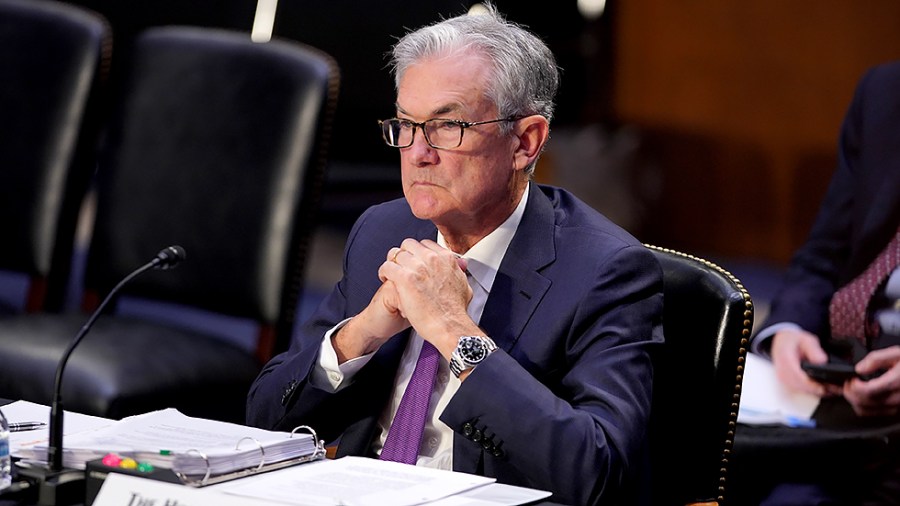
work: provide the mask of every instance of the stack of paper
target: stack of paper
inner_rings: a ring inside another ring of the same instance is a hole
[[[250,469],[288,460],[316,455],[317,443],[310,433],[300,432],[294,434],[264,430],[241,425],[189,417],[172,408],[129,417],[102,428],[78,433],[65,438],[63,446],[64,466],[79,469],[84,468],[87,461],[101,458],[110,453],[169,469],[187,476],[202,477],[208,474],[212,476]],[[21,457],[42,459],[48,448],[43,444],[25,452]]]
[[[276,504],[293,504],[305,506],[381,506],[387,504],[393,506],[410,506],[424,504],[431,506],[512,506],[532,503],[552,496],[549,492],[495,483],[492,478],[356,457],[346,457],[336,460],[324,460],[306,465],[287,468],[203,488],[193,488],[116,473],[112,473],[107,477],[94,502],[93,506],[117,506],[136,503],[136,497],[144,504],[214,504],[218,506],[270,506]]]

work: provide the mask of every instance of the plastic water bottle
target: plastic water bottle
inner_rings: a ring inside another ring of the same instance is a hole
[[[10,438],[10,433],[7,420],[0,409],[0,492],[11,485],[11,475]]]

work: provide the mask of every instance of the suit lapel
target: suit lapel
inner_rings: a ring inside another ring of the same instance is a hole
[[[555,222],[553,205],[536,184],[532,184],[529,193],[529,198],[523,217],[502,261],[487,301],[479,324],[501,349],[510,352],[550,286],[551,282],[537,271],[554,261],[556,257],[554,235]],[[483,453],[480,447],[458,437],[454,442],[453,467],[455,471],[479,474],[483,474]]]
[[[550,286],[550,281],[537,271],[554,261],[556,257],[554,234],[555,221],[553,205],[537,185],[531,184],[528,202],[521,222],[500,266],[482,315],[480,325],[497,344],[506,351],[511,350]],[[472,473],[480,472],[482,452],[473,446],[454,441],[454,470]],[[386,371],[395,371],[409,335],[406,331],[401,338],[395,337],[392,349],[383,354],[379,352],[373,359],[384,360],[377,368],[386,372],[385,376],[394,377]],[[422,221],[411,236],[419,240],[436,239],[437,229],[431,222]],[[367,420],[365,432],[368,437],[363,438],[365,448],[370,447],[378,414],[375,418]]]
[[[479,324],[500,347],[507,351],[512,348],[549,287],[551,282],[537,271],[552,262],[556,258],[554,235],[555,222],[553,205],[537,185],[531,184],[528,202],[521,221],[500,266],[482,315]],[[413,236],[418,240],[436,240],[437,229],[430,221],[421,221]]]
[[[482,315],[480,325],[502,349],[508,351],[512,349],[527,323],[550,286],[551,282],[537,271],[556,259],[554,235],[555,222],[553,205],[537,185],[532,184],[529,193],[529,198],[523,217],[500,266]]]
[[[429,221],[424,221],[420,220],[420,223],[416,230],[414,235],[415,239],[421,241],[427,239],[429,239],[433,241],[437,241],[437,230],[435,226]]]

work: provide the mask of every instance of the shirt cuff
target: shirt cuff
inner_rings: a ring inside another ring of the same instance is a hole
[[[764,328],[756,334],[751,343],[750,351],[771,360],[770,350],[771,348],[771,338],[778,332],[784,330],[801,330],[800,325],[792,322],[781,322]]]
[[[360,369],[368,363],[374,353],[367,354],[347,361],[342,364],[338,364],[338,359],[331,340],[332,335],[343,327],[352,318],[347,318],[336,325],[325,334],[320,346],[319,359],[312,372],[311,382],[314,387],[331,392],[337,392],[352,383],[352,379]]]

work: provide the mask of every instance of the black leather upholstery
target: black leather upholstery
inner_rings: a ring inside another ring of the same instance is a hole
[[[0,220],[3,246],[0,250],[0,269],[26,275],[31,279],[30,292],[25,303],[10,302],[7,313],[20,310],[60,309],[63,304],[78,213],[94,164],[100,111],[95,102],[102,91],[110,56],[110,30],[104,18],[92,12],[59,2],[39,0],[0,0]]]
[[[655,504],[687,504],[692,502],[715,501],[721,504],[725,499],[729,460],[733,445],[744,364],[753,320],[752,299],[736,277],[711,262],[672,250],[649,246],[658,259],[664,272],[664,331],[666,344],[656,363],[651,436]]]
[[[188,257],[175,271],[151,271],[136,279],[123,291],[131,296],[177,304],[259,323],[266,339],[259,353],[162,320],[110,315],[102,316],[73,355],[66,371],[63,394],[66,409],[116,418],[170,405],[195,416],[242,421],[246,390],[276,342],[287,343],[291,331],[324,168],[324,147],[336,98],[337,70],[331,58],[317,50],[291,42],[252,43],[245,34],[193,27],[151,28],[138,38],[121,102],[114,112],[97,177],[97,213],[85,273],[86,292],[104,296],[119,280],[170,244],[183,245]],[[58,358],[86,316],[31,315],[0,322],[0,363],[13,365],[0,371],[0,396],[49,403],[51,377]]]

